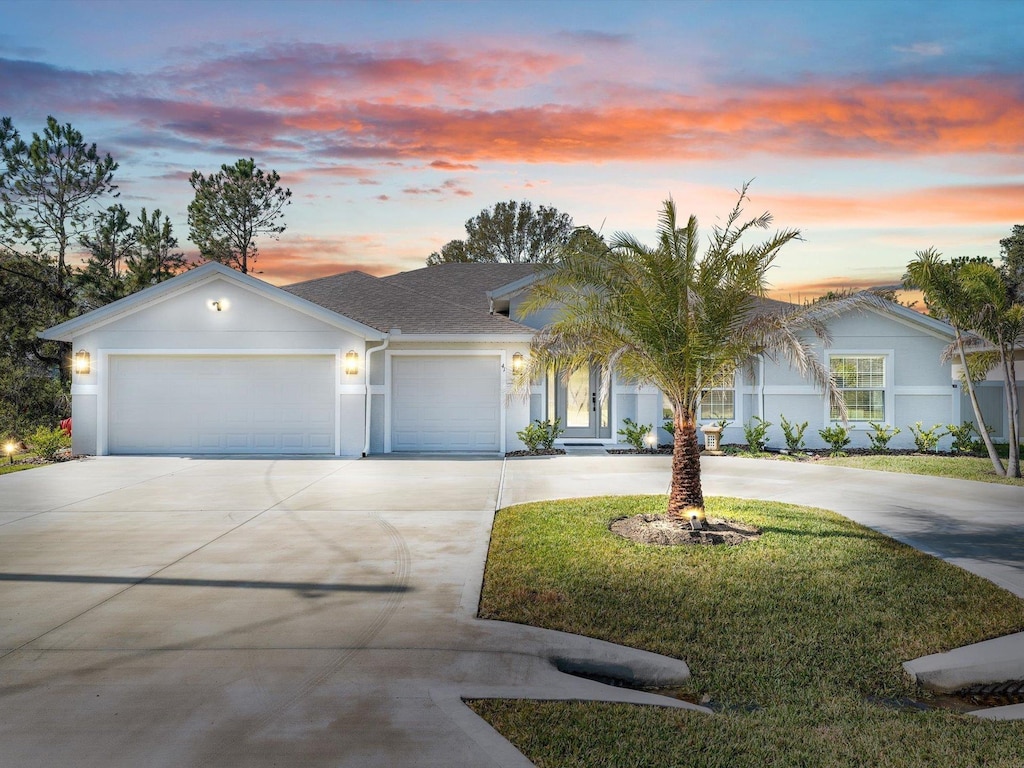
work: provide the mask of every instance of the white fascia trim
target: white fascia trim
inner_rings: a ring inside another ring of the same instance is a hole
[[[506,350],[481,350],[419,349],[396,349],[388,348],[385,352],[385,361],[383,393],[384,397],[384,423],[383,450],[385,454],[393,452],[391,447],[393,381],[392,376],[392,361],[395,356],[466,357],[498,357],[504,385],[504,375],[508,368],[508,354]],[[499,424],[499,450],[503,455],[506,451],[506,399],[503,395],[500,399]]]
[[[99,362],[96,385],[77,385],[95,389],[81,394],[97,394],[96,452],[98,456],[108,455],[109,382],[110,356],[190,356],[221,357],[243,356],[247,357],[268,356],[307,356],[334,357],[334,373],[335,395],[332,399],[334,411],[335,435],[335,455],[340,457],[341,439],[340,407],[338,397],[342,387],[351,385],[341,385],[339,377],[343,368],[340,349],[180,349],[109,349],[101,348],[96,351]],[[360,385],[360,391],[365,389]]]
[[[924,332],[934,337],[949,341],[955,339],[955,333],[950,325],[944,322],[901,306],[895,304],[891,307],[885,308],[868,307],[869,311],[873,311],[881,315],[888,317],[908,326]]]
[[[498,298],[508,296],[518,292],[525,288],[530,286],[540,278],[539,274],[535,273],[487,292],[484,294],[490,299]]]
[[[147,307],[156,305],[221,278],[234,282],[241,288],[281,304],[334,327],[351,332],[366,339],[379,340],[385,336],[382,332],[308,301],[272,285],[235,271],[215,262],[211,262],[164,282],[150,287],[81,316],[40,332],[39,337],[51,340],[72,341],[74,336],[97,329]]]
[[[392,343],[416,342],[439,343],[478,343],[501,344],[519,344],[532,342],[535,337],[534,333],[524,333],[509,334],[416,334],[406,333],[396,334],[391,337]]]

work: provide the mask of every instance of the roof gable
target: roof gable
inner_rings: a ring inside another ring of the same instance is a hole
[[[208,263],[41,332],[40,337],[53,340],[69,341],[83,333],[97,329],[180,295],[219,280],[227,280],[244,289],[262,296],[327,324],[369,339],[377,339],[383,336],[377,329],[299,297],[256,278],[243,274],[216,262]]]

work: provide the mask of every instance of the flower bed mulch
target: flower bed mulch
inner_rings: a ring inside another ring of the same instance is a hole
[[[562,455],[566,454],[566,450],[559,448],[554,448],[552,449],[543,449],[535,451],[523,450],[512,451],[505,454],[506,457],[524,457],[539,456]]]
[[[630,517],[621,518],[612,522],[610,529],[613,533],[638,543],[662,546],[694,545],[698,546],[719,545],[735,546],[759,538],[762,533],[757,527],[737,521],[712,518],[706,520],[701,530],[692,530],[689,524],[658,514],[641,514]]]

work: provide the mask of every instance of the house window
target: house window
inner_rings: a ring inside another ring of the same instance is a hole
[[[885,421],[885,357],[881,355],[844,355],[830,357],[830,370],[846,404],[849,421]],[[836,421],[841,418],[840,411],[837,405],[832,405],[829,418]]]
[[[730,374],[718,378],[712,382],[712,387],[707,390],[701,400],[699,418],[703,421],[714,421],[735,419],[735,400],[734,375]]]

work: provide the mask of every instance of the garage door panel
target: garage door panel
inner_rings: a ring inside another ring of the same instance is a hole
[[[111,356],[108,402],[108,450],[112,453],[334,453],[335,358],[328,356],[244,356],[217,358],[201,356]]]
[[[393,451],[436,451],[491,452],[500,451],[501,383],[500,359],[496,356],[469,356],[455,357],[433,356],[395,356],[392,360],[391,447]]]

